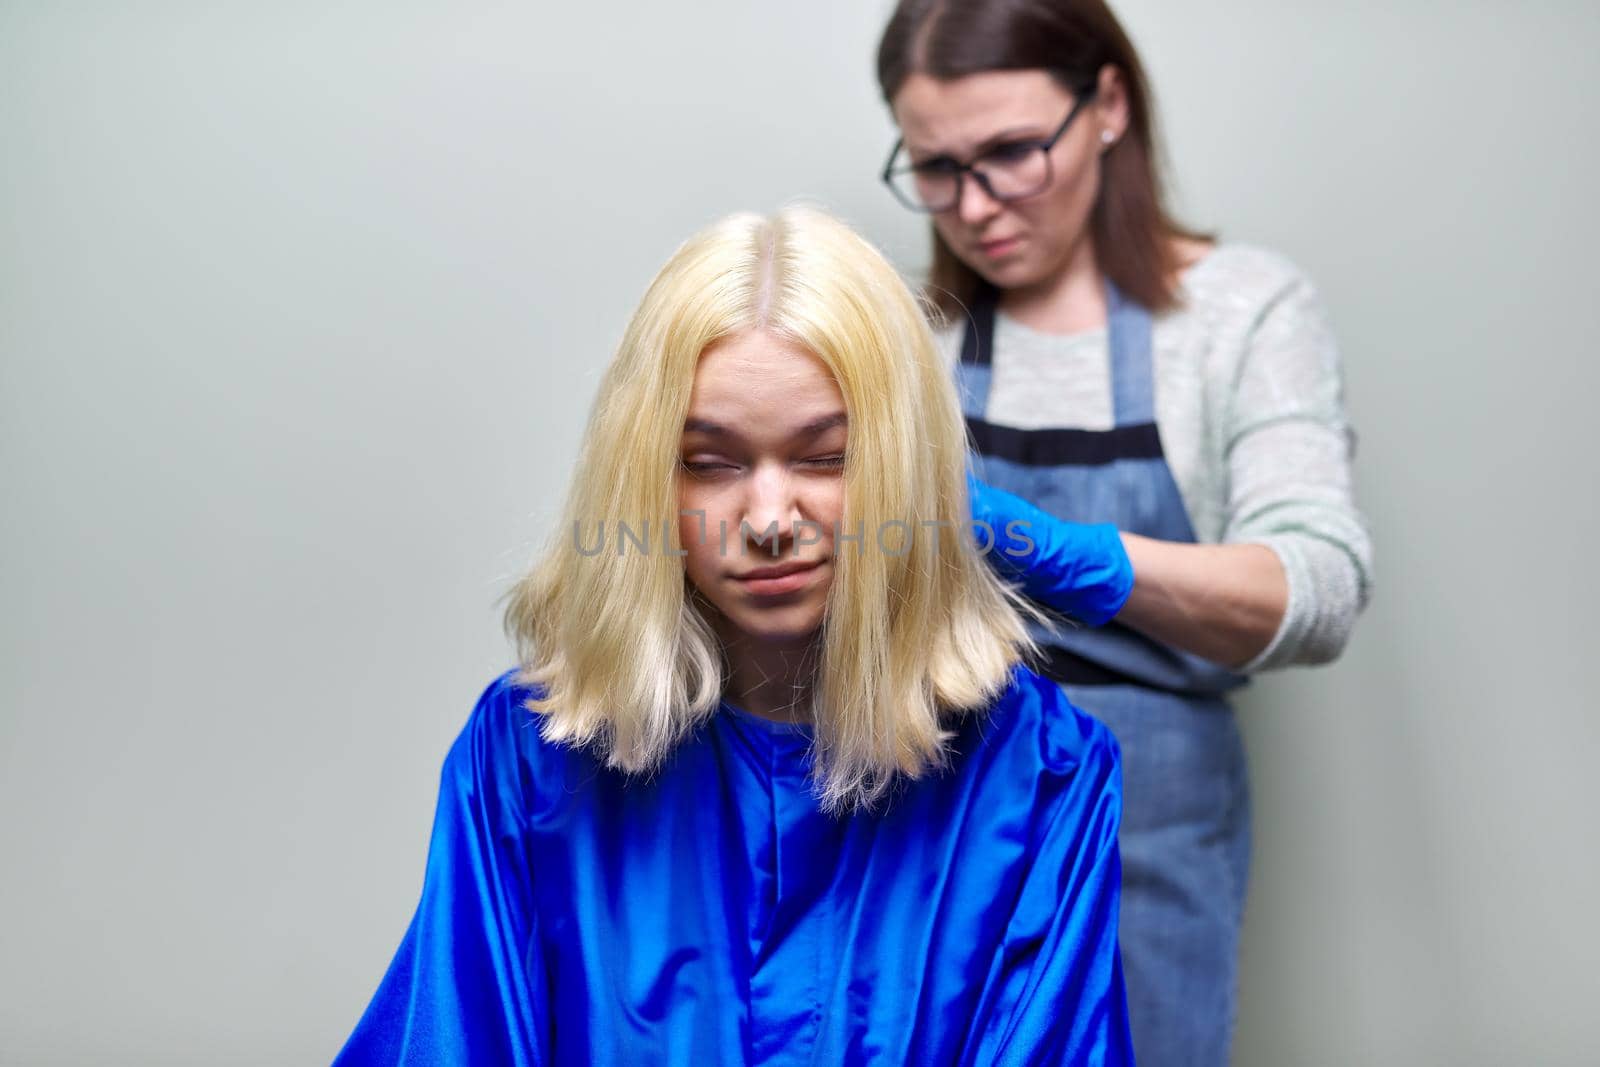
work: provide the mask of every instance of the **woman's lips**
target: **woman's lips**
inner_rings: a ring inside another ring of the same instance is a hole
[[[807,586],[818,576],[823,561],[796,563],[757,569],[735,579],[745,591],[758,596],[772,596],[794,592]]]
[[[1004,257],[1014,251],[1020,246],[1021,238],[1016,236],[978,242],[978,248],[985,256],[991,259],[996,259]]]

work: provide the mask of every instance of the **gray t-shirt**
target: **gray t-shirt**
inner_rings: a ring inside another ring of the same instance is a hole
[[[1279,555],[1288,579],[1288,609],[1269,647],[1243,668],[1246,672],[1332,660],[1339,654],[1370,591],[1372,546],[1366,526],[1353,501],[1350,464],[1355,439],[1344,413],[1339,356],[1325,312],[1309,280],[1282,256],[1259,248],[1224,243],[1185,273],[1179,308],[1156,316],[1153,339],[1156,418],[1166,456],[1200,542],[1265,544]],[[997,315],[986,421],[1007,427],[1108,429],[1113,423],[1107,333],[1102,329],[1066,336],[1039,333],[1002,314]],[[940,346],[949,365],[959,358],[961,323],[939,331]]]

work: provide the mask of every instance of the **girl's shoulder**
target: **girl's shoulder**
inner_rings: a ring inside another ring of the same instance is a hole
[[[990,710],[985,731],[986,743],[1017,744],[1036,749],[1043,766],[1057,773],[1080,773],[1085,771],[1098,776],[1115,770],[1120,764],[1120,752],[1114,736],[1105,725],[1073,704],[1060,686],[1021,664],[1014,667],[1008,684]]]
[[[490,795],[525,815],[535,814],[543,804],[568,793],[574,781],[594,777],[597,763],[588,750],[550,741],[543,736],[544,717],[527,706],[540,691],[524,682],[515,668],[494,679],[481,693],[445,760],[443,775],[446,784],[454,783],[487,799]]]

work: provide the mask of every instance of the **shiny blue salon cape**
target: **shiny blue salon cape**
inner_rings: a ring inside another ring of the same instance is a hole
[[[820,813],[808,779],[809,726],[772,723],[725,703],[649,779],[608,770],[589,753],[545,742],[510,674],[486,690],[445,762],[420,906],[380,987],[336,1062],[340,1065],[913,1065],[1132,1064],[1118,941],[1120,766],[1111,733],[1068,703],[1058,687],[1019,667],[996,706],[957,725],[948,768],[902,784],[879,811],[840,817]]]

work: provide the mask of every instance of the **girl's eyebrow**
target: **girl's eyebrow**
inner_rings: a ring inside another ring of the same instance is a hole
[[[798,437],[813,437],[837,426],[848,424],[848,416],[843,411],[811,420],[794,431],[792,435]],[[689,416],[684,423],[684,433],[697,433],[712,437],[729,438],[740,436],[730,429],[712,421]]]
[[[698,433],[710,436],[730,436],[730,432],[718,424],[705,420],[691,417],[686,419],[683,430],[684,433]]]
[[[797,435],[809,436],[816,436],[835,427],[848,425],[848,415],[843,412],[838,412],[812,420],[798,429]]]

